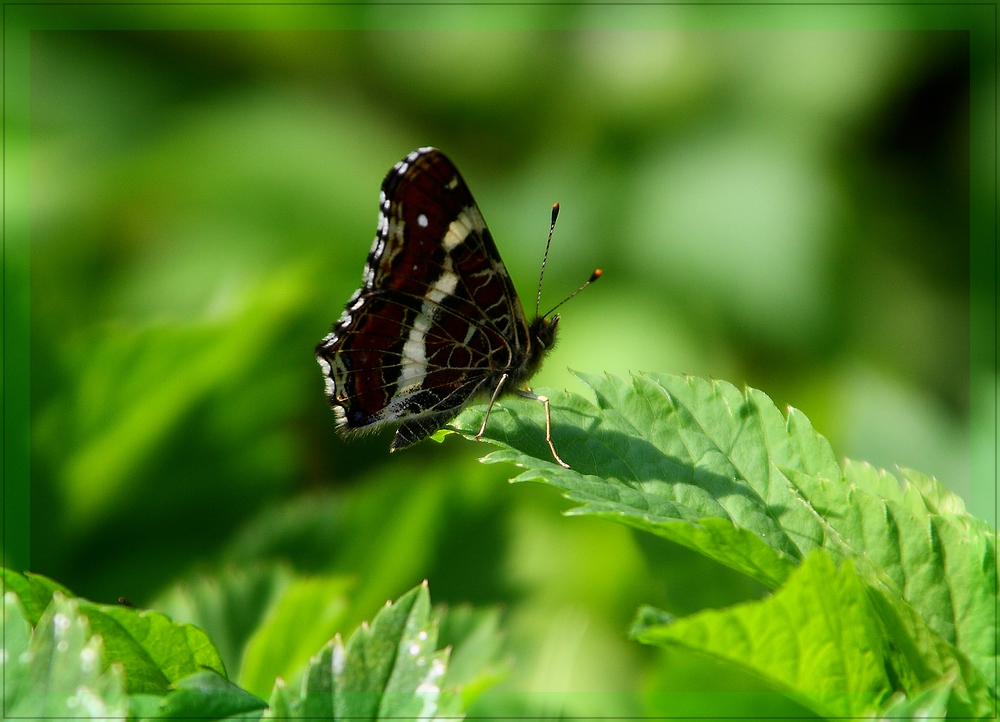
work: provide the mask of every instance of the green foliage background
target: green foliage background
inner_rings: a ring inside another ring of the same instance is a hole
[[[969,247],[969,121],[982,88],[970,87],[968,33],[872,31],[611,31],[604,7],[526,9],[570,19],[577,30],[35,32],[31,40],[31,568],[98,602],[169,603],[171,583],[201,571],[278,559],[298,571],[348,578],[354,616],[338,622],[345,631],[427,577],[435,602],[503,605],[508,649],[516,663],[500,694],[481,698],[483,714],[514,710],[518,692],[536,692],[533,714],[642,714],[639,689],[726,690],[738,715],[754,683],[672,649],[658,654],[627,640],[624,631],[640,602],[680,615],[761,597],[763,585],[676,545],[599,519],[559,517],[568,504],[550,488],[506,485],[511,469],[475,463],[484,450],[455,437],[389,458],[385,434],[348,444],[337,438],[312,351],[357,285],[374,229],[379,182],[394,162],[418,145],[439,146],[458,163],[529,307],[553,201],[563,205],[546,279],[545,303],[554,303],[600,265],[606,277],[565,308],[560,340],[535,385],[583,390],[567,367],[597,372],[666,371],[745,382],[805,411],[840,455],[933,473],[988,519],[993,514],[970,495],[970,470],[992,455],[992,439],[971,433],[970,412],[992,393],[992,359],[970,356],[970,310],[993,303],[971,292]]]

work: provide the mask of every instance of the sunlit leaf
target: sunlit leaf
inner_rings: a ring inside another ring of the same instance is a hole
[[[225,669],[217,652],[206,634],[193,625],[176,623],[162,613],[121,606],[97,604],[84,599],[72,599],[72,609],[95,635],[100,635],[102,657],[120,673],[130,694],[165,694],[171,683],[204,669],[210,669],[224,675]],[[4,569],[5,578],[15,586],[32,588],[36,603],[53,589],[64,589],[41,575],[23,575]],[[55,595],[65,600],[67,592],[58,590]]]
[[[234,684],[215,672],[206,670],[186,677],[175,684],[168,695],[164,698],[158,718],[188,719],[193,718],[219,720],[240,716],[244,719],[252,719],[259,716],[267,705],[265,701],[258,698]]]
[[[949,698],[952,690],[954,680],[947,677],[915,694],[892,701],[883,711],[878,718],[882,720],[927,720],[943,718],[947,716]]]
[[[352,634],[346,646],[337,635],[311,659],[302,676],[301,689],[297,694],[278,679],[272,692],[269,710],[265,716],[274,718],[391,719],[434,719],[444,710],[456,710],[440,687],[447,670],[449,650],[437,650],[437,624],[433,617],[426,585],[421,585],[379,611],[370,625],[364,624]]]
[[[2,631],[3,651],[0,655],[0,665],[3,671],[3,712],[6,717],[28,694],[31,679],[30,670],[31,656],[29,652],[32,630],[30,623],[25,617],[23,607],[16,593],[8,590],[3,599],[3,626]]]
[[[125,692],[121,666],[117,664],[105,668],[104,649],[100,635],[92,634],[87,619],[76,602],[57,592],[33,631],[25,649],[24,642],[26,620],[22,617],[15,594],[9,592],[4,599],[5,632],[10,634],[11,647],[4,649],[4,717],[29,717],[124,718],[128,710],[128,698]]]
[[[22,574],[9,569],[3,568],[0,572],[3,576],[3,580],[6,590],[14,592],[19,597],[27,612],[27,619],[30,624],[36,625],[42,614],[49,604],[55,591],[59,591],[68,597],[73,597],[72,593],[64,587],[56,582],[41,575],[26,573]]]
[[[840,467],[829,444],[795,408],[784,417],[765,394],[752,389],[743,392],[724,382],[653,374],[624,378],[579,375],[594,391],[596,404],[576,395],[553,393],[553,439],[570,470],[556,465],[544,441],[544,421],[539,405],[516,399],[504,402],[491,416],[485,437],[504,448],[485,457],[487,462],[512,462],[526,469],[516,480],[541,480],[558,487],[580,506],[571,513],[590,514],[619,521],[680,543],[776,588],[808,553],[822,548],[837,561],[851,559],[871,591],[884,631],[896,644],[887,661],[905,688],[915,688],[947,674],[957,673],[953,697],[980,713],[991,708],[989,688],[996,662],[996,620],[990,604],[996,580],[994,535],[988,526],[966,514],[960,500],[935,481],[906,471],[902,485],[892,476],[855,463]],[[469,437],[482,421],[482,407],[468,410],[455,424]]]
[[[93,629],[103,634],[109,660],[121,662],[125,670],[130,693],[138,693],[162,689],[157,679],[156,684],[140,684],[136,670],[139,665],[151,665],[166,682],[172,683],[206,668],[224,676],[225,669],[219,654],[205,632],[191,624],[178,624],[160,612],[113,605],[100,605],[80,600],[80,609],[89,616]]]
[[[790,577],[787,583],[771,597],[721,610],[708,610],[665,624],[639,624],[634,632],[639,641],[659,645],[677,645],[748,669],[823,716],[852,717],[876,708],[891,690],[882,654],[877,616],[867,600],[866,589],[848,562],[838,571],[827,554],[815,551]]]

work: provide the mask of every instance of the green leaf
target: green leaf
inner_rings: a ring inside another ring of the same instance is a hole
[[[929,628],[914,608],[881,586],[869,586],[869,599],[877,610],[889,648],[886,658],[900,689],[909,696],[945,678],[952,679],[952,693],[948,700],[949,716],[971,718],[991,717],[995,715],[996,698],[981,674],[971,661]]]
[[[131,694],[129,697],[129,711],[131,719],[142,720],[156,717],[161,713],[164,696],[157,694]]]
[[[105,655],[108,660],[119,664],[124,673],[126,686],[130,694],[164,694],[168,691],[170,680],[159,667],[141,643],[137,640],[113,617],[103,612],[100,605],[90,604],[83,600],[76,601],[84,607],[90,624],[94,631],[100,634],[104,644]]]
[[[629,630],[629,636],[635,639],[639,639],[644,631],[655,626],[664,626],[672,624],[676,621],[676,617],[668,612],[649,605],[642,605],[637,610],[634,618]]]
[[[404,637],[408,629],[411,612],[416,612],[415,624],[426,623],[430,613],[429,596],[424,585],[407,593],[394,604],[388,602],[374,618],[370,627],[366,623],[353,633],[346,646],[336,683],[335,711],[339,718],[358,717],[364,719],[376,719],[383,699],[393,675],[398,655],[405,642]],[[413,666],[406,663],[412,655],[404,648],[401,662],[409,669]],[[425,652],[427,646],[434,652],[434,643],[427,645],[425,639],[418,647],[419,652]]]
[[[105,669],[102,640],[99,635],[92,635],[87,617],[82,614],[76,601],[67,599],[61,592],[57,592],[33,631],[26,649],[24,643],[26,620],[14,594],[9,593],[4,597],[5,634],[9,634],[10,647],[4,649],[4,681],[7,686],[3,702],[5,717],[45,717],[124,718],[128,710],[128,698],[125,694],[121,666],[113,665]]]
[[[359,719],[435,719],[442,711],[442,703],[450,710],[459,708],[440,687],[447,671],[449,650],[437,650],[437,624],[431,612],[428,590],[425,584],[412,590],[393,603],[388,603],[375,616],[371,624],[362,624],[344,646],[339,635],[329,642],[310,661],[303,673],[300,692],[296,695],[280,678],[276,681],[266,717],[302,719],[306,718]]]
[[[48,578],[38,574],[26,573],[22,574],[3,567],[2,572],[5,591],[13,591],[18,597],[25,608],[28,622],[33,626],[37,625],[38,621],[50,602],[55,591],[59,591],[68,597],[74,596],[68,589]]]
[[[500,630],[500,610],[495,608],[477,609],[468,604],[442,610],[439,615],[438,648],[452,648],[447,671],[441,686],[443,690],[448,690],[457,704],[454,710],[442,710],[443,714],[449,713],[457,714],[462,709],[468,709],[480,694],[503,679],[509,671],[510,661],[502,656],[503,639]]]
[[[556,466],[544,440],[544,421],[540,405],[519,399],[506,400],[492,413],[485,437],[504,449],[486,456],[484,462],[512,462],[527,470],[514,480],[543,480],[581,505],[571,512],[613,519],[675,541],[776,588],[804,556],[823,548],[838,562],[849,558],[874,595],[883,630],[894,643],[888,660],[903,687],[909,691],[957,670],[953,696],[986,713],[997,658],[995,604],[996,568],[995,534],[986,524],[968,516],[960,500],[933,479],[906,470],[902,485],[894,476],[849,461],[842,470],[830,446],[801,412],[791,408],[785,418],[763,392],[690,377],[645,374],[632,378],[579,375],[594,391],[596,404],[574,394],[551,393],[554,442],[571,469]],[[455,422],[464,435],[472,436],[482,423],[482,408],[472,408]]]
[[[648,644],[680,646],[737,665],[758,675],[823,716],[857,716],[878,707],[891,691],[879,642],[878,621],[868,602],[866,590],[849,562],[837,570],[828,554],[817,552],[809,556],[776,594],[765,600],[738,605],[725,610],[707,610],[667,624],[638,625],[637,638]]]
[[[245,567],[226,567],[215,575],[201,574],[176,584],[151,605],[176,621],[195,625],[206,632],[216,647],[230,677],[240,679],[242,658],[246,643],[291,582],[292,572],[285,564],[255,564]]]
[[[69,457],[65,459],[60,474],[67,522],[78,529],[95,523],[124,493],[143,463],[183,420],[186,414],[212,392],[248,372],[310,295],[310,264],[300,263],[281,268],[253,289],[229,317],[196,324],[161,322],[137,329],[115,326],[95,336],[87,357],[76,368],[78,395],[68,412],[73,422]]]
[[[947,677],[910,697],[902,697],[891,701],[878,717],[883,720],[919,720],[938,719],[946,717],[948,710],[948,704],[954,681],[954,677]]]
[[[541,480],[559,487],[568,498],[582,505],[572,512],[609,518],[659,535],[700,552],[776,588],[786,578],[801,554],[758,493],[741,477],[723,453],[709,451],[710,440],[699,434],[698,422],[680,412],[659,387],[644,378],[636,378],[634,387],[615,377],[581,377],[593,384],[599,403],[598,407],[578,395],[553,393],[553,436],[560,453],[573,467],[567,470],[555,464],[544,440],[544,423],[539,404],[518,399],[505,400],[492,416],[484,437],[506,448],[483,459],[488,463],[512,462],[528,470],[514,481]],[[479,409],[468,410],[456,422],[466,435],[477,432],[483,416]],[[720,401],[705,422],[718,427],[728,407]]]
[[[439,443],[443,443],[449,434],[455,433],[448,429],[442,428],[427,438]]]
[[[346,594],[351,582],[343,577],[301,577],[291,583],[246,644],[240,678],[241,685],[250,691],[262,695],[271,690],[277,677],[292,678],[303,669],[316,649],[332,638],[341,629],[349,604]]]
[[[338,637],[326,644],[310,662],[302,681],[302,691],[301,700],[297,707],[298,717],[305,718],[334,718],[334,654],[343,655],[343,650]]]
[[[281,506],[267,510],[244,528],[231,545],[226,557],[230,563],[241,565],[262,560],[287,559],[299,570],[311,573],[353,576],[360,581],[352,593],[353,606],[344,629],[351,629],[373,613],[386,601],[418,582],[428,572],[437,538],[445,527],[442,520],[448,498],[448,489],[468,475],[467,467],[458,465],[442,468],[395,466],[367,476],[349,493],[308,494]]]
[[[214,671],[205,670],[186,677],[175,684],[169,694],[164,698],[159,718],[172,718],[179,719],[192,718],[216,720],[249,715],[248,719],[256,719],[267,705],[265,701],[242,689]]]
[[[175,623],[162,613],[114,605],[104,605],[77,598],[73,600],[74,608],[84,615],[89,629],[101,636],[103,657],[111,664],[118,664],[130,694],[166,694],[171,683],[206,668],[225,674],[225,669],[217,652],[206,634],[192,625]],[[33,609],[44,600],[53,598],[53,590],[63,595],[70,594],[64,587],[39,575],[29,574],[23,575],[4,569],[4,578],[10,586],[27,591]]]
[[[997,661],[996,634],[996,535],[988,524],[967,514],[961,498],[947,490],[936,480],[909,469],[900,469],[904,479],[904,497],[921,502],[912,515],[920,524],[920,534],[911,537],[920,541],[902,555],[906,584],[905,596],[928,621],[930,626],[968,655],[989,680],[995,679]],[[910,492],[915,488],[919,495]]]
[[[101,633],[105,641],[108,659],[123,664],[130,693],[164,693],[168,685],[206,668],[225,676],[225,669],[217,651],[205,632],[192,625],[176,623],[160,612],[113,605],[105,605],[79,600],[81,609],[89,616],[94,631]]]
[[[283,679],[279,678],[275,681],[275,685],[268,703],[268,708],[264,714],[264,718],[283,719],[292,719],[295,711],[293,707],[296,701],[293,694],[289,690]]]
[[[28,693],[30,681],[29,664],[30,660],[29,649],[32,631],[17,594],[11,590],[4,595],[3,624],[2,633],[3,651],[0,655],[0,664],[3,670],[3,687],[4,717],[8,715],[10,710],[14,709]]]

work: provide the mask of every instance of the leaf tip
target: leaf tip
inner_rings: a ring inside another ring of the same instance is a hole
[[[664,626],[672,624],[675,620],[674,616],[668,612],[649,605],[642,605],[637,611],[634,619],[629,628],[628,633],[630,638],[638,640],[649,628],[656,626]]]
[[[456,432],[455,428],[447,426],[440,429],[428,437],[433,441],[439,443],[443,443],[446,437]]]

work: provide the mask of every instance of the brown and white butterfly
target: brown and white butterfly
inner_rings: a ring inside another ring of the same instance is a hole
[[[439,150],[425,146],[409,154],[389,171],[382,184],[377,233],[364,269],[362,286],[350,299],[343,314],[315,351],[326,381],[326,392],[342,430],[349,433],[400,422],[390,450],[402,449],[438,431],[472,401],[487,398],[490,403],[477,438],[483,434],[494,402],[508,392],[543,402],[546,416],[546,440],[557,463],[568,468],[552,444],[549,399],[532,394],[525,385],[554,345],[560,317],[551,312],[528,319],[489,230],[467,186],[453,163]],[[553,208],[549,242],[558,211],[558,203]],[[600,269],[574,294],[599,277]]]

